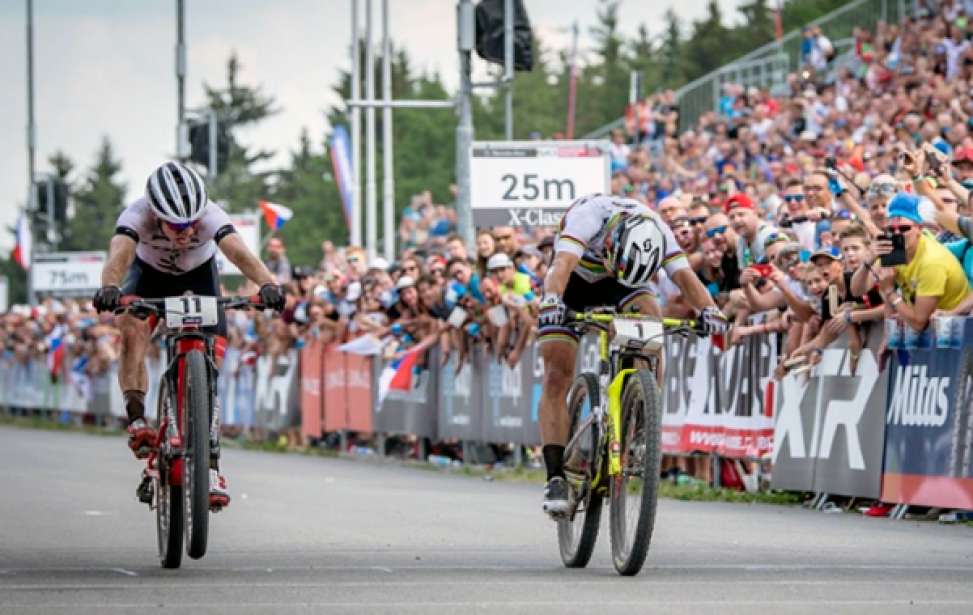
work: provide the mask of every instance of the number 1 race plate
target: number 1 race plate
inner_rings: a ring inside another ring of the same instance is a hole
[[[218,319],[218,314],[216,297],[188,295],[186,296],[165,298],[166,325],[170,328],[201,327],[217,325]]]
[[[663,326],[659,321],[647,320],[616,318],[612,324],[615,331],[613,342],[619,346],[640,348],[649,351],[659,350],[663,344]]]

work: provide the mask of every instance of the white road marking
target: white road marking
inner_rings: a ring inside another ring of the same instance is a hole
[[[127,575],[125,576],[135,577],[140,576],[136,572],[124,569],[125,568],[112,568],[111,570],[120,574]]]

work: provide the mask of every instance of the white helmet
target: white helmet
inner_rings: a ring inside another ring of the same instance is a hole
[[[158,167],[148,178],[146,188],[145,197],[156,216],[165,221],[175,224],[187,224],[198,220],[202,215],[208,202],[207,192],[204,183],[197,173],[185,165],[177,161],[169,161]]]
[[[652,216],[640,214],[624,216],[609,234],[608,249],[606,255],[609,272],[613,272],[620,283],[632,288],[644,286],[661,266],[667,252],[666,237],[659,220]]]

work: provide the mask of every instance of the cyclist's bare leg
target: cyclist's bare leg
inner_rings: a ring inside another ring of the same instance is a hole
[[[148,382],[145,359],[150,340],[150,332],[148,323],[129,314],[121,314],[115,319],[122,336],[119,366],[119,384],[125,398],[126,410],[130,422],[144,414],[144,397],[147,390]]]
[[[548,478],[563,475],[563,452],[569,436],[570,420],[567,409],[566,396],[573,379],[577,346],[573,342],[558,340],[545,340],[540,347],[544,363],[543,389],[539,407],[540,430]]]

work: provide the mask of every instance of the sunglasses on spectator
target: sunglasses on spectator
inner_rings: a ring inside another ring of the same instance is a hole
[[[165,224],[169,229],[175,232],[182,232],[186,230],[191,228],[195,228],[199,221],[200,220],[195,220],[195,221],[183,223],[175,223],[166,221]]]
[[[704,216],[700,216],[696,217],[689,218],[689,221],[692,226],[704,225],[708,217]]]
[[[913,225],[890,225],[886,227],[887,231],[888,231],[894,234],[903,234],[907,233],[913,229]]]
[[[726,233],[727,228],[726,224],[722,226],[716,227],[707,230],[705,234],[707,238],[712,238],[717,235],[721,235]]]
[[[894,194],[896,190],[895,184],[891,183],[880,183],[870,185],[867,191],[867,196]]]
[[[784,201],[788,203],[798,203],[803,202],[805,198],[803,194],[794,194],[790,195],[783,195]]]

